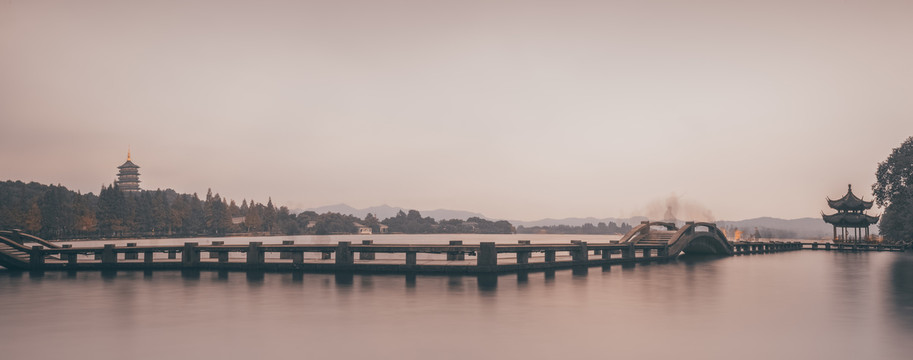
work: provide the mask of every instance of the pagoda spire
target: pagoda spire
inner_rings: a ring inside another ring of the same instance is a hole
[[[128,144],[128,148],[127,161],[130,161],[131,160],[131,156],[130,147]]]

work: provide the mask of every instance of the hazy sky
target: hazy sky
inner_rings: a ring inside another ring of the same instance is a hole
[[[549,217],[638,215],[669,195],[710,209],[716,219],[817,216],[825,207],[824,196],[840,197],[849,183],[869,198],[877,164],[913,132],[913,1],[570,1],[430,1],[160,1],[0,0],[0,178],[60,184],[89,193],[113,181],[130,145],[145,189],[164,188],[204,194],[208,188],[239,201],[244,198],[301,208],[343,203],[358,207],[386,204],[419,209],[445,208],[478,211],[490,217],[527,220]]]

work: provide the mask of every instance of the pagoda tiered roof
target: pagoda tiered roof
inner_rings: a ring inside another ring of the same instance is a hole
[[[120,169],[127,168],[139,168],[139,166],[135,165],[131,160],[127,160],[123,165],[117,167]]]
[[[873,206],[873,201],[865,201],[862,199],[857,197],[853,194],[851,185],[848,185],[848,191],[842,198],[835,200],[827,199],[828,204],[830,207],[839,211],[861,211],[869,209]]]
[[[862,213],[839,212],[831,215],[822,214],[823,220],[828,223],[841,227],[867,227],[878,222],[880,216],[872,216]]]
[[[138,169],[140,167],[132,162],[129,149],[128,150],[126,162],[122,165],[117,167],[119,168],[118,179],[114,182],[122,191],[129,192],[136,192],[140,191],[139,184],[140,182]]]

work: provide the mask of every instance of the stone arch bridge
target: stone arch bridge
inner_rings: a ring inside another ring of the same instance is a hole
[[[668,256],[673,257],[681,253],[692,254],[705,254],[734,255],[733,245],[728,241],[724,233],[714,223],[704,222],[687,222],[680,229],[672,222],[654,222],[644,221],[622,237],[619,244],[632,244],[636,246],[668,246]]]

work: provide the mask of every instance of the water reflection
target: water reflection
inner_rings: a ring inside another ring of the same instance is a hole
[[[846,321],[860,321],[869,311],[863,306],[867,301],[867,295],[872,293],[875,281],[870,264],[871,254],[859,252],[836,252],[831,259],[833,269],[831,273],[830,284],[837,293],[836,305],[839,306],[839,316]]]
[[[100,272],[102,279],[103,279],[107,281],[113,281],[117,276],[117,271],[115,270],[101,270]]]
[[[890,270],[890,291],[895,317],[904,326],[913,330],[913,254],[907,253],[897,257],[892,264]]]
[[[199,280],[200,278],[200,270],[196,269],[182,269],[181,272],[181,277],[186,280]]]
[[[258,286],[262,285],[265,277],[265,272],[261,271],[246,271],[245,274],[248,284],[252,286]]]
[[[684,256],[667,264],[582,272],[578,269],[462,276],[333,274],[206,271],[195,274],[177,271],[101,273],[93,272],[39,274],[0,272],[0,341],[4,358],[56,358],[106,348],[92,358],[113,359],[126,354],[135,359],[161,359],[179,349],[183,357],[258,358],[305,356],[309,358],[484,358],[503,357],[533,359],[606,355],[607,345],[615,357],[726,359],[737,353],[741,359],[800,358],[899,358],[891,355],[913,349],[913,256],[896,254],[858,257],[820,251],[747,257]],[[848,296],[855,308],[870,309],[850,317],[841,317]],[[742,351],[747,343],[777,344],[751,352]],[[694,346],[712,339],[713,346]],[[471,344],[451,351],[455,343]],[[56,346],[43,346],[51,338]],[[259,346],[239,346],[253,341]]]
[[[682,263],[691,266],[709,262],[715,261],[729,257],[725,256],[712,254],[683,254],[672,260],[673,262]]]
[[[526,271],[520,271],[516,273],[517,279],[517,283],[521,285],[526,285],[529,281],[529,273]]]
[[[576,266],[572,268],[572,274],[575,276],[585,276],[588,274],[589,268],[590,267],[582,266]]]
[[[463,275],[448,275],[447,278],[447,290],[454,292],[463,292]]]
[[[487,292],[492,293],[497,289],[498,283],[498,275],[490,274],[477,274],[478,289],[483,292]]]
[[[335,283],[338,287],[342,287],[347,288],[352,286],[354,282],[354,274],[351,272],[338,272],[334,274]]]

